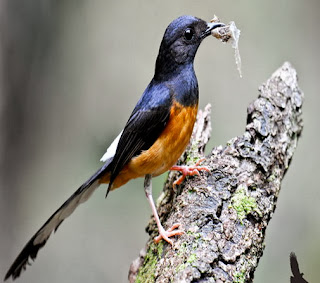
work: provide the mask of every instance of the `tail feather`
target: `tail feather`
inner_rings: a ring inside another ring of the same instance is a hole
[[[65,201],[62,205],[45,223],[35,234],[29,241],[25,246],[11,266],[3,280],[7,280],[10,276],[13,279],[19,277],[22,271],[25,270],[27,265],[30,265],[29,258],[35,260],[38,252],[46,243],[50,236],[53,231],[55,232],[61,224],[67,217],[71,215],[78,205],[88,200],[97,187],[100,185],[99,178],[108,170],[108,166],[111,161],[107,162],[91,177],[76,191]]]

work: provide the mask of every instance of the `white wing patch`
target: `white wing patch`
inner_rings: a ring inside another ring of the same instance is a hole
[[[123,129],[120,133],[111,144],[104,155],[102,157],[100,160],[100,161],[105,162],[109,159],[113,157],[114,157],[120,138],[123,132]]]

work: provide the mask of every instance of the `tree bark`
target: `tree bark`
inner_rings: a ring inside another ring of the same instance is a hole
[[[163,241],[156,245],[152,240],[157,234],[156,224],[152,217],[147,228],[150,238],[138,258],[130,265],[129,282],[249,282],[253,280],[254,272],[263,253],[265,232],[276,206],[282,180],[288,168],[302,131],[302,114],[303,92],[298,88],[296,71],[287,61],[259,89],[259,97],[248,106],[247,124],[244,134],[229,141],[226,145],[214,148],[203,163],[210,169],[210,173],[201,173],[201,176],[190,177],[174,190],[171,185],[180,173],[170,172],[162,193],[157,202],[159,216],[165,228],[179,222],[186,233],[174,239],[173,247]],[[200,111],[191,141],[186,151],[180,159],[180,163],[194,164],[203,154],[210,135],[210,105],[204,111]]]

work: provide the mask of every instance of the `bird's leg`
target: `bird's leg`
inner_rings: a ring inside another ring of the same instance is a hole
[[[152,185],[151,181],[152,177],[149,173],[145,177],[144,186],[145,192],[152,210],[159,232],[159,236],[155,237],[154,241],[157,243],[162,239],[163,239],[169,243],[169,244],[173,245],[173,242],[169,238],[176,235],[180,235],[184,233],[182,230],[174,230],[177,228],[182,224],[178,223],[175,224],[170,228],[166,231],[163,227],[161,223],[154,203],[152,195]]]
[[[176,185],[180,185],[182,183],[186,176],[200,175],[199,171],[203,170],[209,172],[210,172],[209,168],[208,168],[205,166],[199,166],[201,162],[205,160],[205,158],[201,158],[195,165],[191,166],[184,165],[182,166],[175,165],[170,168],[170,170],[176,171],[180,171],[182,174],[182,176],[177,179],[173,184],[173,188],[175,188]]]

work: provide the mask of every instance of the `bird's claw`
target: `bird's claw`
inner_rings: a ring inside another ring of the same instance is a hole
[[[177,166],[179,165],[172,166],[170,170],[180,171],[182,174],[173,184],[173,188],[174,188],[182,183],[186,177],[187,176],[192,176],[196,175],[200,176],[199,170],[200,171],[204,170],[202,171],[210,172],[209,168],[205,166],[199,166],[205,159],[206,158],[201,158],[201,159],[197,161],[195,165],[191,166],[184,165],[182,166]]]
[[[173,244],[172,240],[169,239],[170,237],[178,235],[181,235],[185,232],[182,230],[174,230],[177,228],[182,225],[179,223],[175,223],[172,227],[167,230],[166,232],[162,226],[159,230],[159,234],[158,236],[154,238],[154,242],[157,243],[161,241],[161,239],[163,239],[168,242],[172,247],[173,245]]]

